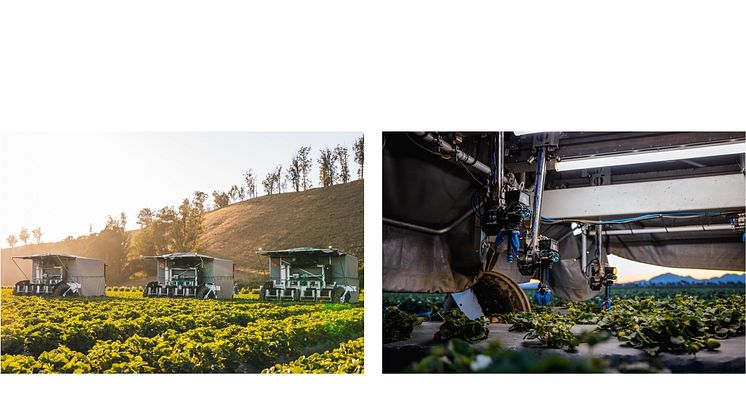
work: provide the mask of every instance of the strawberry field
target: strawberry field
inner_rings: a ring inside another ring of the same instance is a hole
[[[363,373],[362,337],[363,333],[363,307],[358,305],[292,303],[288,304],[260,303],[250,298],[236,298],[232,301],[143,298],[141,292],[125,290],[107,291],[107,297],[74,299],[31,297],[16,297],[3,289],[2,299],[2,373],[154,373],[259,372],[270,369],[274,372],[312,373],[317,372],[344,373]]]
[[[434,296],[412,294],[384,296],[385,309],[383,314],[384,342],[391,344],[388,355],[384,354],[384,370],[387,362],[391,365],[389,372],[413,371],[420,372],[569,372],[614,371],[653,372],[671,370],[678,372],[743,372],[744,347],[729,342],[742,342],[746,326],[746,302],[742,289],[713,288],[704,289],[634,289],[617,291],[610,310],[601,310],[598,297],[586,302],[555,301],[548,307],[533,305],[531,312],[498,314],[470,321],[458,310],[443,312]],[[397,341],[405,341],[421,350],[417,357],[412,350],[398,352]],[[536,354],[552,354],[546,360]]]

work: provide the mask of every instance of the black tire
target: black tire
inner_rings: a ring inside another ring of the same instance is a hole
[[[264,293],[265,289],[264,285],[261,285],[259,288],[259,301],[265,301],[265,297]]]
[[[490,316],[496,314],[501,314],[515,312],[527,312],[531,311],[531,305],[525,292],[519,287],[517,283],[505,275],[495,272],[483,272],[471,288],[479,303],[485,315]]]
[[[197,299],[212,299],[216,298],[216,296],[214,292],[211,293],[209,288],[208,288],[204,285],[203,285],[198,288],[197,293]]]
[[[70,291],[70,285],[63,282],[56,285],[53,289],[52,295],[57,296],[74,297],[79,295],[78,291]]]
[[[53,290],[52,295],[57,296],[61,296],[67,291],[69,287],[67,283],[62,282],[54,286]]]
[[[332,299],[331,303],[336,303],[334,304],[340,303],[340,299],[344,293],[345,289],[341,287],[335,287],[332,292]]]
[[[17,293],[17,289],[20,287],[31,284],[30,283],[30,280],[24,280],[16,283],[13,289],[13,290],[12,294],[15,295],[24,295],[22,294]]]
[[[156,281],[150,281],[145,287],[143,293],[143,297],[147,297],[148,295],[148,291],[158,286],[158,282]]]

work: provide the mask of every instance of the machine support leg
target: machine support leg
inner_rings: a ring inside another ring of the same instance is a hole
[[[587,266],[587,236],[585,226],[581,226],[581,246],[582,250],[581,255],[581,270],[583,274],[587,276],[586,268]]]
[[[545,152],[544,147],[539,147],[538,151],[537,166],[537,176],[534,195],[534,209],[531,227],[532,238],[531,239],[531,248],[532,252],[538,251],[538,244],[541,215],[541,204],[544,184],[546,176],[545,163]]]
[[[551,262],[546,259],[547,255],[542,256],[539,247],[539,243],[541,216],[541,205],[544,185],[546,177],[546,152],[545,147],[538,147],[537,166],[537,176],[534,194],[534,208],[531,226],[531,241],[530,248],[532,263],[539,269],[539,285],[535,293],[535,298],[538,304],[544,306],[549,304],[551,299],[551,291],[548,285],[549,273]]]

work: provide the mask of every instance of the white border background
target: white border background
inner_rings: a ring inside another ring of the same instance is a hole
[[[195,130],[294,131],[366,130],[366,372],[365,376],[281,377],[233,375],[195,376],[0,376],[0,407],[4,417],[154,416],[218,417],[263,415],[308,417],[351,416],[477,417],[510,415],[565,417],[695,416],[720,417],[741,410],[745,376],[558,376],[491,375],[487,376],[381,375],[380,299],[381,229],[380,133],[384,130],[743,130],[745,125],[744,5],[736,1],[629,1],[612,4],[596,1],[525,1],[500,4],[496,1],[274,1],[256,5],[241,1],[24,1],[0,2],[0,131],[191,131]],[[194,386],[204,387],[205,396],[194,396]],[[185,396],[170,402],[161,399],[177,393]]]

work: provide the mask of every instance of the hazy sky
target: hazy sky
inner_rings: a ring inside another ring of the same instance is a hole
[[[87,234],[91,223],[95,232],[103,229],[108,215],[117,217],[122,210],[128,215],[128,229],[137,228],[136,217],[139,210],[145,207],[155,209],[178,204],[198,189],[211,195],[213,190],[228,190],[231,185],[243,183],[243,173],[252,168],[257,176],[258,193],[263,195],[260,180],[280,163],[285,167],[300,146],[310,146],[315,168],[311,177],[314,187],[318,186],[318,171],[316,167],[320,148],[344,145],[349,149],[351,174],[356,178],[357,165],[353,159],[352,144],[362,133],[269,133],[193,132],[189,133],[0,133],[0,205],[2,248],[7,246],[6,238],[13,232],[17,237],[21,227],[42,227],[44,241],[60,241],[69,235],[76,236]]]

